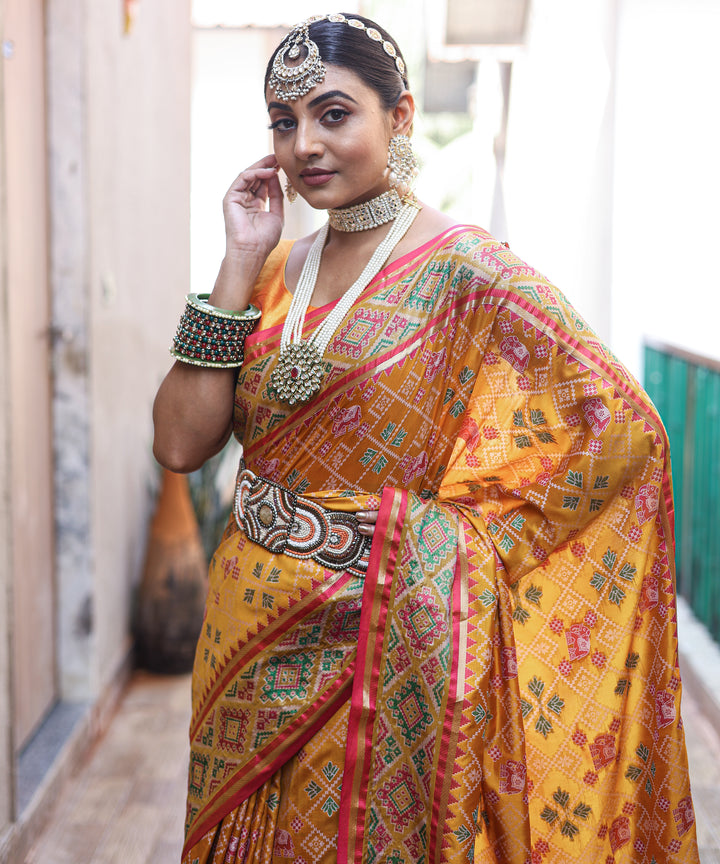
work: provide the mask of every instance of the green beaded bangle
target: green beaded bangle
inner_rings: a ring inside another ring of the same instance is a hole
[[[192,293],[187,295],[186,300],[188,305],[211,317],[223,319],[258,320],[261,316],[261,310],[250,303],[246,309],[240,311],[228,310],[213,306],[209,302],[210,293]]]
[[[208,304],[209,294],[191,294],[186,297],[186,307],[178,326],[176,335],[170,350],[171,355],[181,362],[209,368],[236,368],[242,365],[244,357],[244,342],[261,317],[261,310],[251,304],[245,310],[239,311],[221,309]]]

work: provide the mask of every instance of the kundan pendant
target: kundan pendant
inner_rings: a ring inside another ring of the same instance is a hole
[[[414,202],[407,202],[395,217],[391,227],[372,255],[361,274],[335,304],[309,340],[302,341],[305,318],[317,281],[323,249],[328,236],[329,222],[322,226],[311,246],[300,274],[283,327],[280,342],[280,355],[267,389],[272,397],[291,406],[309,401],[320,391],[325,372],[332,364],[323,360],[326,349],[353,304],[379,272],[398,242],[406,233],[420,209]]]
[[[271,374],[271,387],[276,398],[291,405],[307,402],[319,391],[324,373],[324,365],[321,354],[313,342],[303,341],[291,344],[281,350],[277,364]]]

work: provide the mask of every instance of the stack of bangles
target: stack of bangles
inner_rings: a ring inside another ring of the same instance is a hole
[[[209,294],[189,294],[186,298],[187,304],[179,324],[170,352],[177,360],[194,365],[217,368],[232,368],[242,366],[245,340],[255,327],[261,316],[261,311],[257,307],[250,305],[244,310],[239,312],[221,309],[208,304]]]

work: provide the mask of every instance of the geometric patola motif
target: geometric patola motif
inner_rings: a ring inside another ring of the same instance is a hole
[[[422,560],[426,567],[433,569],[454,550],[455,539],[449,522],[444,515],[438,512],[429,511],[425,516],[419,528],[418,549]]]
[[[433,719],[427,704],[422,695],[422,687],[414,674],[407,684],[399,689],[396,695],[388,699],[388,704],[401,730],[406,746],[412,744],[432,724]]]
[[[224,750],[229,750],[238,753],[243,753],[245,749],[245,738],[250,712],[237,708],[220,707],[220,727],[218,739],[218,746]]]
[[[387,781],[379,788],[377,793],[389,816],[395,831],[402,830],[417,816],[421,813],[424,807],[424,802],[413,782],[410,771],[407,766],[403,765],[394,776]]]
[[[435,600],[430,589],[425,586],[412,598],[405,605],[398,613],[403,623],[405,632],[410,642],[411,649],[416,656],[420,655],[440,637],[447,632],[446,612],[442,610]]]
[[[362,602],[359,598],[351,600],[344,600],[337,603],[335,609],[335,614],[325,641],[331,644],[339,642],[346,642],[352,639],[356,639],[359,633]]]
[[[365,309],[357,310],[348,323],[333,341],[331,350],[337,354],[346,355],[354,359],[359,359],[366,348],[387,319],[389,314]]]
[[[307,695],[307,686],[310,680],[310,675],[313,662],[313,652],[298,652],[270,657],[267,668],[261,697],[262,701],[283,701],[291,699],[304,699]]]

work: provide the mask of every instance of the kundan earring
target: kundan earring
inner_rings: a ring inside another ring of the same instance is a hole
[[[393,137],[389,143],[388,165],[389,175],[388,179],[391,187],[396,189],[401,197],[405,197],[411,194],[418,172],[417,163],[410,140],[407,136],[399,134]]]
[[[285,189],[285,194],[288,200],[291,204],[295,202],[298,196],[297,192],[291,184],[290,180],[286,180]]]

